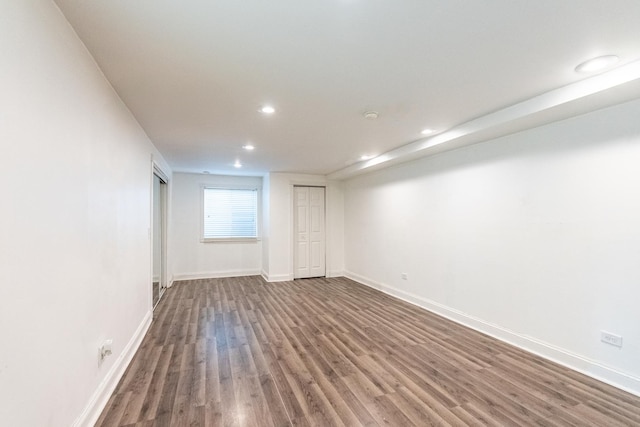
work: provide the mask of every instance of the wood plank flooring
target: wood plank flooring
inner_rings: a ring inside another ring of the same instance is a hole
[[[345,278],[299,280],[292,282],[268,283],[258,276],[178,282],[167,291],[157,308],[151,328],[96,425],[103,426],[344,426],[512,425],[564,426],[568,425],[621,426],[640,425],[640,398],[522,351]]]

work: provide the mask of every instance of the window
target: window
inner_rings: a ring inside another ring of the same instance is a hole
[[[258,208],[258,189],[209,188],[203,187],[203,241],[227,240],[236,239],[257,239],[258,235]]]

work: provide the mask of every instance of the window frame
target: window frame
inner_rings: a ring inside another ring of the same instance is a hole
[[[262,200],[261,195],[261,188],[254,185],[227,185],[205,184],[201,184],[199,193],[200,201],[200,243],[245,243],[257,242],[261,240],[261,204]],[[256,237],[225,237],[221,238],[211,237],[205,237],[204,233],[205,205],[204,199],[206,189],[235,190],[239,190],[256,191]]]

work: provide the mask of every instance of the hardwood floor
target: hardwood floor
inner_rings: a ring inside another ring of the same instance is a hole
[[[549,426],[570,425],[619,426],[640,425],[640,398],[589,378],[344,278],[299,280],[292,282],[268,283],[259,276],[178,282],[168,290],[156,310],[154,323],[96,425],[105,426],[209,426],[368,425],[419,426],[436,425],[534,425]]]

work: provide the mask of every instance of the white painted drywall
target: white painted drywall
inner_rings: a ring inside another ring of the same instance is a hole
[[[345,183],[345,259],[349,276],[464,322],[640,394],[640,189],[640,99],[579,117],[351,179]],[[599,342],[602,329],[625,337],[622,350]],[[401,273],[408,274],[408,280],[401,280]]]
[[[270,173],[268,177],[269,184],[265,196],[268,200],[265,226],[264,231],[269,237],[262,250],[269,252],[263,259],[269,264],[263,265],[263,271],[267,280],[274,281],[293,280],[293,186],[298,185],[326,186],[326,216],[327,220],[326,235],[327,276],[341,275],[344,269],[343,258],[344,243],[343,238],[344,223],[342,210],[344,201],[342,183],[328,180],[323,176],[303,174],[279,173]]]
[[[151,297],[151,252],[149,231],[151,215],[151,155],[169,175],[171,171],[112,88],[56,6],[50,1],[21,0],[0,2],[0,128],[2,200],[0,211],[0,256],[2,279],[0,300],[0,424],[8,426],[68,426],[77,422],[90,423],[118,373],[129,353],[150,319]],[[106,338],[113,339],[113,355],[98,365],[98,347]]]
[[[201,186],[206,185],[233,186],[262,188],[262,177],[227,176],[198,174],[174,173],[173,177],[172,208],[172,229],[170,241],[174,276],[174,280],[182,280],[186,279],[254,275],[261,274],[262,248],[262,241],[246,242],[201,242]]]
[[[262,241],[262,246],[261,275],[267,279],[269,276],[269,267],[270,259],[269,255],[270,239],[270,222],[271,218],[270,214],[271,210],[271,199],[270,195],[271,191],[271,182],[269,174],[265,174],[263,177],[262,204],[261,208],[262,210],[262,227],[261,231]]]
[[[338,277],[344,275],[344,194],[343,183],[339,181],[327,181],[326,196],[327,200],[326,209],[327,233],[326,232],[327,262],[326,266],[328,277]]]

